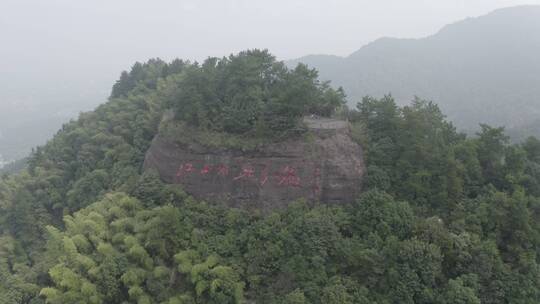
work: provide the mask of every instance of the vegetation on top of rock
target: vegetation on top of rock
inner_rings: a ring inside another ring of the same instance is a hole
[[[345,105],[345,96],[342,89],[332,89],[327,82],[320,82],[316,71],[301,64],[290,70],[266,51],[251,50],[219,59],[211,57],[202,63],[186,66],[183,72],[170,79],[165,97],[167,105],[173,109],[178,119],[205,130],[241,134],[258,134],[271,135],[288,130],[297,126],[302,116],[308,113],[329,117],[338,107]]]

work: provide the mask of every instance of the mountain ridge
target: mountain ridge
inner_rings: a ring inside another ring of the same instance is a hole
[[[416,96],[433,100],[447,113],[450,119],[467,130],[474,129],[480,123],[503,125],[513,128],[529,125],[539,113],[540,91],[535,84],[540,82],[540,60],[536,54],[540,53],[540,6],[520,6],[497,10],[484,16],[470,18],[445,26],[435,34],[421,38],[381,38],[374,41],[345,57],[329,55],[311,55],[288,61],[289,66],[302,62],[318,70],[322,79],[331,80],[336,85],[344,87],[349,97],[349,103],[353,105],[367,95],[378,97],[391,93],[400,104],[406,104]]]

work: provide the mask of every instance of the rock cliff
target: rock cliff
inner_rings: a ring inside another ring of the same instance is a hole
[[[284,207],[293,200],[304,198],[310,202],[320,201],[324,203],[333,204],[352,202],[360,192],[362,181],[365,171],[362,148],[350,139],[349,125],[343,121],[324,119],[305,119],[309,136],[269,144],[249,152],[234,150],[218,150],[206,148],[199,145],[182,145],[158,135],[154,140],[146,155],[144,166],[146,170],[155,169],[165,182],[181,184],[187,192],[197,198],[234,207],[268,210]]]

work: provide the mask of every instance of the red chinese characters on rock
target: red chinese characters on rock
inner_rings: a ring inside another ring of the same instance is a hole
[[[274,185],[285,187],[301,187],[301,180],[295,167],[287,165],[280,170],[273,174],[270,173],[270,164],[264,164],[258,176],[254,166],[247,164],[249,165],[243,165],[237,175],[231,178],[233,181],[244,180],[251,180],[258,183],[262,187],[272,181]],[[191,161],[180,165],[176,173],[177,180],[181,180],[191,174],[203,176],[210,174],[223,177],[225,178],[230,176],[230,168],[224,164],[210,165],[212,164],[203,164],[202,167],[196,168]],[[319,193],[320,175],[320,170],[318,167],[314,174],[313,185],[314,193]]]
[[[278,185],[281,186],[288,186],[299,187],[300,185],[300,179],[297,175],[296,168],[289,166],[284,167],[279,173],[278,180]]]
[[[239,175],[233,178],[234,181],[242,179],[246,179],[253,178],[254,176],[255,170],[250,166],[245,166],[247,167],[243,167]]]
[[[178,169],[176,173],[176,177],[179,178],[181,178],[188,174],[192,173],[195,170],[192,163],[184,163],[186,164],[182,164]]]
[[[265,165],[262,171],[261,172],[259,180],[261,186],[264,186],[268,180],[268,165]]]
[[[229,174],[229,167],[223,164],[220,164],[216,166],[216,169],[217,175],[222,176],[228,176]]]
[[[205,175],[209,173],[210,173],[210,172],[212,168],[210,165],[206,165],[206,163],[201,170],[200,173],[201,175]]]

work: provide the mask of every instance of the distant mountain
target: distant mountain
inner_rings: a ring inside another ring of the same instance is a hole
[[[312,55],[287,62],[291,65],[301,62],[319,70],[322,79],[332,80],[333,85],[343,86],[349,97],[349,102],[354,106],[364,95],[380,96],[391,93],[401,105],[407,103],[415,96],[435,101],[461,129],[471,130],[477,127],[479,122],[495,125],[504,125],[511,129],[538,130],[528,125],[537,123],[540,112],[540,6],[521,6],[497,10],[485,16],[467,19],[447,26],[434,35],[420,39],[406,39],[384,38],[372,42],[347,57]]]

